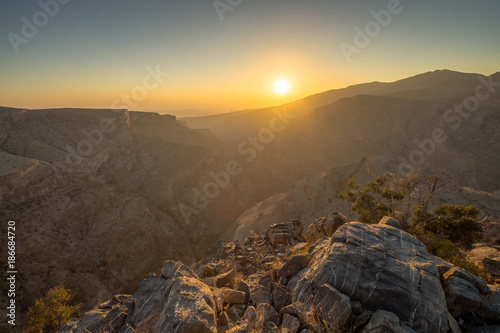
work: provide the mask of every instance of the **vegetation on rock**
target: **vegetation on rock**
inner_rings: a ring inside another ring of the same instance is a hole
[[[62,326],[69,321],[74,312],[78,309],[79,305],[68,305],[68,302],[71,300],[72,296],[71,290],[67,289],[62,286],[55,286],[49,290],[45,296],[37,300],[36,301],[34,306],[29,309],[29,327],[22,333],[42,333],[55,332]]]

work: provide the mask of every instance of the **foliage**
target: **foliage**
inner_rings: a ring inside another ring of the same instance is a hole
[[[477,275],[484,277],[487,274],[461,255],[460,249],[468,250],[481,239],[482,228],[479,222],[480,210],[472,205],[465,206],[446,204],[439,207],[432,212],[428,211],[434,192],[446,182],[445,178],[441,175],[435,175],[427,177],[417,174],[411,174],[405,177],[395,174],[384,174],[361,188],[352,177],[345,183],[345,192],[340,194],[339,198],[352,204],[352,209],[362,223],[376,223],[384,216],[395,217],[401,222],[403,229],[419,238],[426,246],[430,253],[440,257]]]
[[[29,326],[23,333],[38,333],[55,332],[70,320],[71,317],[80,305],[68,305],[67,302],[69,302],[72,297],[71,291],[61,286],[57,286],[50,289],[45,296],[37,300],[36,301],[34,306],[30,307],[29,312]]]

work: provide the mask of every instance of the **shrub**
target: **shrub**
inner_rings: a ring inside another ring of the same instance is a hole
[[[55,332],[70,320],[71,317],[80,305],[68,305],[67,303],[72,298],[71,291],[61,286],[57,286],[50,289],[45,296],[37,300],[36,301],[34,306],[30,307],[28,314],[29,316],[29,327],[22,333],[38,333]]]

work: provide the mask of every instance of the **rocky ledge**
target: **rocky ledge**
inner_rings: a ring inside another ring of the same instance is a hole
[[[377,225],[348,222],[340,213],[334,213],[311,224],[305,232],[300,221],[275,224],[262,236],[254,234],[244,240],[226,244],[219,243],[205,254],[204,259],[189,268],[180,262],[168,261],[164,263],[160,274],[150,274],[133,295],[116,295],[112,300],[85,314],[79,321],[72,320],[58,332],[182,332],[186,333],[221,332],[233,333],[256,332],[306,333],[311,332],[360,332],[364,333],[389,332],[405,333],[416,332],[500,332],[500,287],[486,284],[482,279],[429,254],[419,240],[400,229],[396,220],[385,218]]]

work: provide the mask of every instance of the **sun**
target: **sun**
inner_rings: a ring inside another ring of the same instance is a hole
[[[288,93],[290,90],[290,85],[288,81],[284,79],[280,79],[274,83],[274,90],[276,94],[282,95]]]

